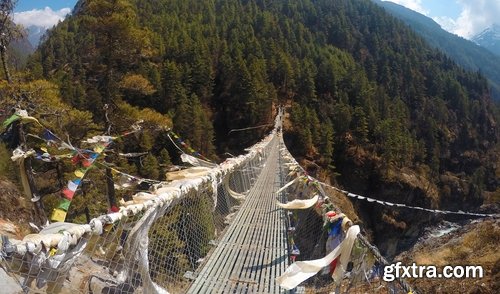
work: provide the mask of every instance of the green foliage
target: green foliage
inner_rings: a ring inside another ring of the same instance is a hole
[[[160,153],[159,159],[159,163],[166,166],[173,164],[171,162],[170,156],[167,150],[163,148]]]
[[[147,154],[142,161],[142,166],[140,170],[141,175],[146,178],[151,179],[157,180],[159,177],[159,168],[158,161],[155,156],[151,155],[153,154]]]
[[[296,137],[294,140],[295,142],[294,149],[301,154],[308,154],[312,153],[313,143],[312,134],[310,128],[310,121],[308,115],[308,111],[304,111],[300,108],[298,104],[294,104],[292,108],[290,118],[294,126],[293,133]]]
[[[192,195],[183,201],[184,217],[182,221],[184,222],[184,237],[187,247],[186,253],[188,256],[192,266],[196,267],[196,261],[206,255],[210,249],[209,241],[214,239],[215,235],[215,225],[213,209],[213,203],[211,199],[211,193],[204,193],[200,195]]]
[[[320,138],[319,147],[321,156],[323,159],[325,165],[327,166],[331,165],[333,157],[334,147],[334,133],[332,124],[327,122],[323,126],[320,130]]]
[[[483,144],[487,150],[498,142],[497,111],[489,96],[487,80],[480,74],[463,70],[441,52],[429,46],[408,27],[387,14],[384,10],[367,0],[339,0],[239,1],[235,0],[103,1],[85,1],[82,8],[51,31],[28,63],[31,77],[49,79],[59,85],[65,101],[70,105],[88,111],[82,119],[88,122],[92,113],[92,121],[102,127],[104,102],[116,105],[111,115],[115,130],[122,131],[139,118],[146,118],[148,127],[170,126],[195,149],[212,158],[218,153],[238,151],[257,141],[268,130],[264,128],[242,132],[229,132],[234,129],[260,125],[272,122],[272,108],[278,104],[291,105],[292,130],[290,134],[294,154],[311,158],[325,167],[334,163],[342,175],[353,172],[351,166],[343,165],[347,150],[367,150],[371,158],[380,158],[394,166],[415,168],[421,166],[428,167],[437,174],[446,170],[461,171],[460,155],[469,150],[477,150]],[[127,151],[141,151],[151,148],[155,157],[169,142],[154,134],[143,143],[132,140],[120,147]]]
[[[23,109],[31,109],[36,106],[29,114],[40,118],[45,126],[53,130],[56,134],[67,135],[74,140],[82,139],[91,129],[97,128],[97,126],[93,121],[93,115],[87,111],[83,111],[73,108],[62,100],[59,91],[59,87],[55,84],[45,80],[36,80],[18,84],[13,88],[0,86],[0,91],[3,91],[7,96],[14,97],[23,97],[27,98],[17,105]],[[15,101],[10,101],[10,108],[14,105]],[[29,127],[37,128],[37,126],[33,125]]]
[[[380,122],[375,129],[376,136],[381,140],[381,153],[386,163],[394,163],[401,166],[411,166],[413,159],[417,157],[415,154],[420,147],[413,137],[401,123],[400,121],[392,119],[387,119]],[[418,158],[423,159],[422,155]]]
[[[130,74],[123,77],[123,78],[119,85],[121,89],[122,89],[131,96],[136,96],[145,95],[145,96],[153,94],[156,91],[151,83],[147,79],[140,75],[134,74]]]
[[[367,143],[368,141],[368,134],[369,130],[368,127],[368,123],[365,112],[360,106],[354,108],[353,119],[351,123],[351,129],[352,129],[356,139],[357,139],[360,144]]]
[[[166,176],[166,172],[168,172],[169,168],[172,164],[169,152],[164,148],[160,151],[160,152],[158,160],[160,167],[160,180],[165,180]]]
[[[180,234],[181,230],[182,206],[178,205],[173,205],[160,221],[155,222],[148,233],[149,239],[149,244],[148,253],[150,261],[150,270],[151,277],[158,283],[165,286],[183,274],[185,270],[189,269],[188,257],[183,252],[186,247],[185,243],[181,238]]]
[[[85,209],[88,209],[91,218],[96,217],[103,214],[108,213],[109,206],[105,188],[106,186],[106,179],[104,176],[104,170],[100,171],[94,169],[89,172],[86,178],[89,182],[81,185],[78,194],[76,194],[71,203],[70,209],[68,211],[68,216],[75,216],[67,220],[76,223],[88,223],[84,213]],[[44,203],[47,209],[55,207],[59,203],[62,196],[58,193],[49,197],[44,197]],[[68,173],[67,178],[68,180],[74,178],[73,173]]]
[[[212,210],[213,204],[209,193],[203,194],[194,193],[187,196],[183,200],[173,204],[167,213],[157,221],[153,225],[149,233],[149,259],[155,261],[150,263],[150,272],[153,280],[161,285],[167,285],[175,287],[174,283],[188,270],[192,270],[197,266],[196,261],[207,254],[210,248],[209,241],[213,239],[215,234],[214,217]]]
[[[474,71],[480,71],[489,81],[493,95],[496,100],[500,100],[500,63],[500,57],[473,42],[446,31],[431,19],[403,7],[387,1],[376,1],[376,3],[387,9],[388,12],[399,18],[410,26],[432,46],[438,48],[447,54],[457,63],[467,69]]]

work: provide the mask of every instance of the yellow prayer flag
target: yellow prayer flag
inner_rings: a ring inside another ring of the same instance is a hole
[[[105,148],[105,147],[101,145],[96,145],[98,146],[95,146],[93,150],[95,151],[93,152],[101,153]]]
[[[24,123],[35,123],[41,126],[42,126],[38,120],[36,118],[28,116],[21,116],[21,121]]]
[[[54,208],[51,217],[51,221],[56,222],[64,222],[67,214],[68,213],[60,209],[56,208]]]
[[[50,257],[51,256],[53,256],[57,253],[57,249],[55,248],[51,248],[49,252]]]
[[[74,173],[76,177],[81,178],[84,176],[84,173],[79,169],[74,172]]]

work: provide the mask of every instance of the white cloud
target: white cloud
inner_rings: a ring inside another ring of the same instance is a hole
[[[23,26],[28,27],[32,25],[40,26],[48,29],[55,25],[60,21],[61,21],[71,12],[71,8],[63,8],[59,10],[55,11],[48,7],[43,8],[45,9],[35,9],[27,11],[19,12],[14,13],[14,22],[18,24],[22,24]]]
[[[470,38],[479,33],[496,22],[499,22],[500,8],[500,0],[477,0],[473,1],[467,0],[457,0],[457,3],[461,5],[462,11],[456,20],[448,17],[435,17],[434,20],[440,24],[445,29],[449,31],[465,38]]]
[[[429,11],[425,9],[422,5],[422,1],[420,0],[391,0],[389,1],[406,7],[410,9],[425,15],[428,15]]]

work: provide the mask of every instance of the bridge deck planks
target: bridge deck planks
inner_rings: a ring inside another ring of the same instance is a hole
[[[276,192],[282,184],[279,165],[278,150],[276,145],[268,158],[265,165],[246,198],[239,211],[215,249],[211,252],[187,293],[279,293],[285,291],[275,284],[275,278],[282,274],[288,265],[288,254],[285,219],[285,212],[276,205]],[[277,144],[276,140],[270,144]]]

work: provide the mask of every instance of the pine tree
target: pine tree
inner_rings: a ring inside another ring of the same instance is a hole
[[[176,63],[171,61],[167,61],[163,64],[162,79],[162,84],[163,94],[160,98],[159,104],[160,110],[164,113],[174,110],[172,109],[180,104],[178,103],[184,103],[186,96],[186,92],[182,84],[182,75],[181,71]]]
[[[147,154],[142,161],[142,165],[140,169],[140,171],[141,175],[149,179],[158,180],[159,178],[159,167],[157,158],[153,155],[151,154]]]
[[[145,30],[138,28],[137,17],[134,8],[130,2],[123,0],[90,0],[83,3],[83,12],[87,16],[83,22],[84,28],[93,33],[94,37],[95,51],[86,57],[86,61],[94,65],[98,88],[102,95],[104,104],[110,103],[118,97],[118,92],[119,82],[124,72],[129,69],[133,68],[147,51],[149,44],[149,33]]]
[[[183,215],[184,217],[182,205],[172,205],[172,208],[168,210],[161,220],[154,223],[148,233],[150,246],[149,257],[156,262],[150,262],[150,273],[152,278],[160,285],[165,287],[171,283],[189,269],[189,264],[188,257],[183,253],[186,248],[186,244],[182,239],[182,229],[180,225]]]
[[[320,153],[322,157],[324,162],[327,167],[332,164],[333,155],[334,149],[334,133],[332,124],[329,122],[325,122],[322,126],[320,130],[321,134],[321,138],[319,146],[320,146]]]
[[[368,123],[366,118],[366,114],[362,108],[358,106],[354,108],[353,119],[351,123],[351,127],[353,128],[354,132],[354,134],[360,144],[363,144],[368,142]]]
[[[171,161],[169,153],[164,147],[163,149],[161,149],[159,157],[159,164],[163,166],[167,166],[172,164]]]

